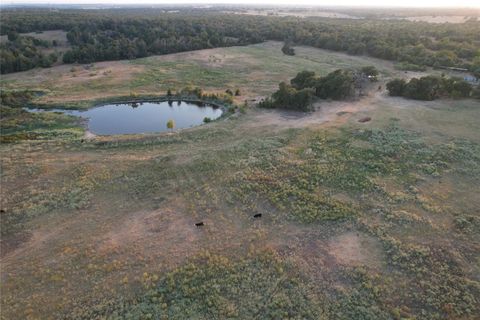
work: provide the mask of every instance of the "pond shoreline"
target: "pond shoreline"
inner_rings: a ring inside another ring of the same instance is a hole
[[[57,112],[76,117],[79,119],[78,124],[83,127],[89,137],[100,135],[109,135],[155,133],[159,133],[167,131],[164,125],[173,119],[175,127],[180,130],[201,125],[222,118],[229,114],[228,109],[218,103],[198,99],[188,98],[182,99],[176,96],[174,97],[157,97],[154,99],[133,99],[117,100],[111,103],[105,102],[97,104],[87,109],[70,109],[58,107],[52,108],[40,108],[24,107],[29,112]]]
[[[90,100],[76,101],[75,102],[71,101],[64,103],[39,103],[31,102],[24,107],[31,109],[34,108],[47,110],[50,109],[75,110],[81,111],[82,110],[88,110],[93,108],[110,104],[125,104],[132,103],[149,102],[153,103],[157,102],[178,101],[182,101],[194,103],[202,103],[209,104],[217,108],[221,108],[224,113],[234,106],[234,104],[218,100],[202,99],[194,95],[180,95],[169,96],[163,95],[139,95],[138,97],[126,96],[114,96],[103,98]]]

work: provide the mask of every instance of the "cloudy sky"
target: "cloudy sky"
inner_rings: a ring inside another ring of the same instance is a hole
[[[480,0],[337,0],[333,2],[330,0],[297,0],[292,2],[297,5],[323,5],[360,6],[375,6],[412,7],[476,7],[480,8]],[[244,4],[270,4],[285,5],[292,4],[291,0],[248,0],[244,1],[236,0],[168,0],[164,1],[160,0],[140,0],[136,1],[132,0],[75,0],[71,1],[67,0],[0,0],[0,3],[5,4],[41,3],[59,4],[57,3],[70,4],[80,3],[85,4],[171,4],[194,3],[231,3],[235,4],[239,3]]]

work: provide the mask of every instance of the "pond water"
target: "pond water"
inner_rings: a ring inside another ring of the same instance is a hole
[[[83,111],[73,110],[51,110],[54,111],[60,111],[71,115],[83,117],[88,119],[88,130],[94,134],[103,135],[123,134],[146,133],[161,132],[168,131],[167,124],[168,120],[173,120],[175,124],[175,129],[181,129],[201,125],[206,117],[214,120],[222,115],[222,110],[215,106],[209,104],[183,101],[166,101],[164,102],[148,102],[129,104],[114,104],[104,105]]]

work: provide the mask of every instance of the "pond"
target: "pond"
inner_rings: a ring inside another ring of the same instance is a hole
[[[104,105],[83,111],[73,110],[62,110],[56,109],[52,111],[60,111],[70,115],[78,116],[88,119],[88,130],[95,134],[104,135],[146,133],[163,132],[168,131],[167,124],[168,120],[173,120],[175,124],[175,129],[180,129],[192,127],[204,123],[204,119],[208,118],[212,120],[216,119],[222,115],[222,109],[210,104],[197,102],[177,101],[166,101],[162,102],[157,102],[125,103]]]

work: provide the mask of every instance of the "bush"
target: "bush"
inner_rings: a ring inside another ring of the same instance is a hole
[[[314,93],[313,89],[307,88],[298,90],[289,85],[282,81],[279,86],[279,90],[272,95],[272,98],[276,107],[295,110],[306,111],[310,110],[311,105],[313,100]]]
[[[313,88],[315,85],[316,76],[315,78],[315,72],[311,71],[300,71],[290,82],[293,87],[297,89],[309,88]]]
[[[387,83],[386,86],[390,96],[403,96],[404,94],[405,89],[406,85],[406,81],[402,79],[394,79]]]
[[[295,51],[294,50],[291,46],[289,42],[285,42],[285,43],[281,50],[282,50],[282,52],[286,55],[291,55],[291,56],[295,55]]]
[[[361,72],[367,76],[370,80],[371,81],[377,81],[377,77],[379,74],[378,70],[373,66],[366,66],[361,69]]]
[[[353,95],[354,91],[354,85],[353,74],[349,71],[340,69],[330,73],[326,76],[317,80],[315,86],[315,95],[323,99],[341,100]]]

